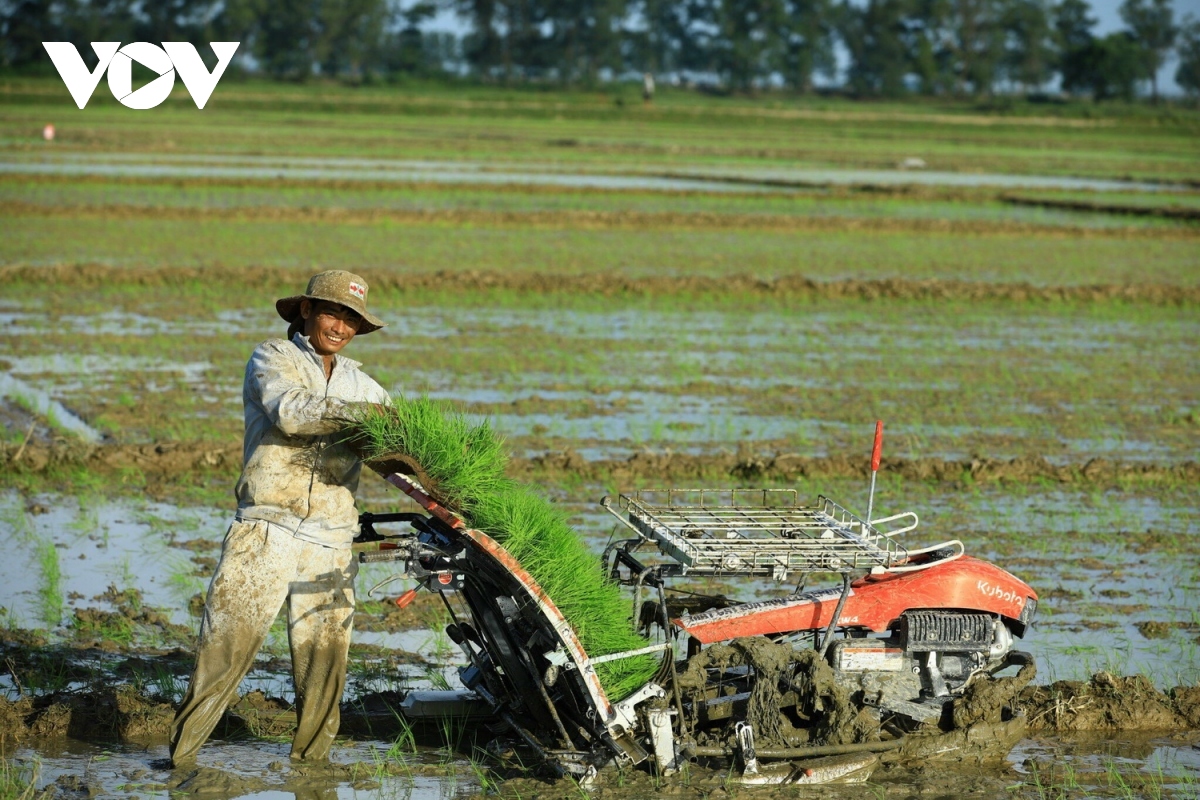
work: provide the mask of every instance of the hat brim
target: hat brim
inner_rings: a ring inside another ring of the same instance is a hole
[[[334,299],[312,295],[299,295],[280,299],[276,301],[276,308],[281,318],[290,323],[295,322],[300,316],[301,302],[306,299],[313,301],[321,300],[334,303],[350,309],[361,317],[362,322],[355,335],[366,335],[387,325],[379,319],[365,310],[354,309]]]

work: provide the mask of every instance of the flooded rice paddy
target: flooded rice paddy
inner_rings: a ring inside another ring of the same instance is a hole
[[[1193,456],[1196,373],[1188,367],[1198,324],[1188,309],[1131,306],[816,302],[747,306],[708,299],[629,300],[480,295],[458,308],[382,293],[374,307],[393,327],[355,344],[355,355],[393,391],[424,391],[488,417],[520,458],[567,450],[567,467],[537,479],[571,513],[578,532],[599,552],[615,531],[596,503],[601,495],[669,481],[788,485],[813,498],[821,492],[861,510],[867,484],[838,473],[780,476],[596,476],[570,468],[570,457],[593,463],[645,453],[852,455],[864,451],[874,416],[886,418],[885,455],[901,459],[1041,456],[1077,470],[1104,457],[1125,466],[1186,464]],[[419,740],[354,708],[390,692],[456,685],[456,654],[436,605],[400,620],[367,593],[389,573],[378,564],[363,568],[344,732],[330,766],[313,771],[286,762],[286,729],[269,722],[292,701],[285,629],[278,625],[241,691],[245,697],[192,774],[166,769],[164,725],[185,688],[201,599],[230,513],[229,487],[236,472],[242,360],[256,342],[277,331],[268,309],[205,296],[214,313],[179,313],[171,291],[142,287],[122,296],[110,292],[61,310],[27,298],[5,300],[10,380],[38,389],[104,437],[95,451],[140,445],[169,455],[177,445],[219,448],[228,458],[95,472],[73,488],[45,485],[0,495],[0,520],[11,548],[0,566],[6,662],[0,685],[8,698],[53,697],[117,709],[134,701],[97,686],[133,686],[139,704],[110,728],[74,721],[79,731],[6,746],[10,763],[37,770],[36,785],[100,797],[446,798],[481,794],[568,796],[569,789],[494,772],[461,731],[428,731]],[[1146,676],[1159,692],[1200,684],[1200,528],[1194,483],[1175,479],[975,482],[965,472],[931,482],[889,472],[886,460],[875,508],[921,514],[913,545],[955,538],[1031,583],[1041,595],[1038,621],[1021,647],[1036,655],[1039,687],[1101,674]],[[1121,793],[1121,785],[1149,787],[1164,797],[1194,797],[1200,770],[1196,736],[1185,731],[1090,734],[1033,729],[1003,763],[971,776],[968,794],[982,798]],[[963,791],[955,772],[882,773],[871,791],[883,797]],[[68,441],[54,419],[33,413],[9,427],[9,459],[31,421],[28,453]],[[194,472],[215,489],[199,506],[129,497],[121,482],[146,480],[156,496],[170,497]],[[788,593],[791,585],[730,581],[696,588],[748,601]],[[361,506],[375,511],[398,508],[398,494],[367,476]],[[630,775],[593,789],[595,796],[634,797],[656,790]],[[698,773],[682,796],[755,793]],[[385,601],[406,587],[391,585],[380,593]]]
[[[888,421],[888,456],[954,459],[1039,455],[1061,464],[1104,458],[1134,463],[1176,463],[1195,455],[1195,398],[1200,395],[1200,377],[1189,366],[1200,322],[1186,309],[1150,308],[1132,314],[1110,308],[982,307],[953,303],[879,307],[854,303],[723,309],[600,300],[557,307],[551,302],[506,301],[458,308],[401,302],[384,296],[380,313],[392,323],[385,333],[362,342],[360,356],[390,392],[430,393],[490,418],[519,456],[572,448],[590,460],[623,457],[646,447],[692,454],[739,451],[751,442],[759,452],[793,452],[820,457],[861,451],[863,413],[878,415]],[[246,306],[199,317],[172,313],[166,293],[93,314],[6,310],[7,334],[21,345],[5,358],[10,376],[74,409],[99,432],[155,442],[186,426],[208,440],[236,440],[243,359],[256,342],[276,333],[270,310]]]
[[[1200,682],[1200,550],[1196,544],[1200,523],[1188,492],[1160,498],[1137,498],[1113,492],[1034,492],[1020,498],[1007,491],[936,492],[892,481],[883,485],[878,508],[920,511],[923,527],[907,541],[924,544],[951,534],[965,541],[969,552],[997,561],[1031,583],[1042,597],[1037,623],[1020,646],[1037,655],[1039,685],[1061,680],[1085,680],[1096,672],[1149,675],[1163,689]],[[10,696],[51,691],[94,692],[98,680],[130,680],[130,663],[144,663],[132,681],[159,702],[174,703],[185,688],[191,639],[197,627],[196,599],[214,568],[228,513],[127,500],[49,495],[27,498],[11,492],[0,497],[0,518],[13,534],[0,574],[6,592],[6,630],[46,630],[34,648],[75,664],[54,672],[24,650],[5,645],[8,669],[0,684]],[[447,798],[480,793],[491,779],[467,749],[409,742],[397,754],[395,734],[375,737],[360,731],[337,745],[331,767],[310,772],[288,763],[286,741],[241,728],[202,751],[199,775],[189,777],[165,768],[166,744],[155,736],[135,742],[89,738],[10,748],[10,757],[38,763],[41,783],[87,787],[92,796],[165,796],[176,793],[257,798]],[[1159,776],[1171,796],[1184,796],[1200,777],[1200,755],[1178,741],[1031,734],[1008,758],[1009,770],[997,769],[991,791],[1007,780],[1019,786],[1064,781],[1064,769],[1084,783],[1115,774],[1134,781],[1138,775]],[[356,633],[346,706],[375,693],[455,684],[456,651],[439,631],[436,613],[421,628]],[[290,702],[286,637],[275,629],[241,691]],[[562,495],[578,530],[598,553],[617,530],[582,490]],[[792,587],[767,582],[698,586],[746,601],[788,593]],[[385,565],[365,565],[359,577],[360,618],[380,618],[366,591],[390,574]],[[363,506],[376,511],[402,505],[373,476]],[[866,488],[842,480],[827,488],[837,498],[860,500]],[[104,634],[90,622],[106,616],[129,623]],[[408,583],[386,588],[384,596],[396,596]],[[167,618],[146,623],[145,609]],[[130,597],[136,597],[139,616],[130,612]]]
[[[234,708],[192,772],[167,769],[164,727],[185,688],[202,600],[229,519],[240,454],[242,368],[255,343],[283,332],[270,300],[294,292],[316,268],[352,268],[372,280],[371,309],[392,324],[349,352],[392,392],[432,394],[489,420],[514,451],[514,469],[550,494],[597,553],[615,533],[596,501],[605,494],[664,485],[772,485],[865,507],[865,460],[874,419],[887,422],[876,509],[921,515],[909,545],[954,539],[1031,583],[1041,596],[1038,619],[1020,647],[1034,654],[1039,674],[1026,701],[1030,730],[1003,763],[965,770],[933,766],[881,772],[868,787],[792,792],[796,797],[1200,797],[1200,716],[1166,730],[1134,730],[1140,699],[1200,685],[1200,530],[1196,454],[1200,435],[1195,190],[1122,176],[1188,177],[1195,140],[1139,138],[1089,122],[1067,140],[1055,129],[980,132],[955,122],[937,143],[922,134],[899,143],[847,135],[844,121],[819,114],[805,137],[768,122],[751,129],[567,119],[406,118],[358,132],[334,116],[310,127],[280,116],[269,128],[191,123],[152,127],[138,140],[104,107],[78,128],[64,124],[59,151],[25,141],[20,127],[45,111],[0,107],[0,270],[0,418],[5,481],[0,491],[1,723],[42,702],[37,730],[0,744],[5,767],[58,797],[449,798],[471,796],[582,797],[579,788],[505,772],[462,727],[415,731],[379,709],[405,689],[455,686],[458,652],[444,632],[445,613],[427,597],[402,613],[386,604],[403,589],[380,564],[363,567],[343,730],[329,767],[288,763],[290,667],[284,626],[274,628]],[[596,798],[771,796],[697,769],[666,785],[640,773],[608,773],[588,795]],[[743,601],[783,595],[795,586],[742,580],[696,586]],[[396,491],[368,475],[360,504],[372,512],[404,507]],[[1072,730],[1061,718],[1076,713],[1102,729]],[[928,170],[889,168],[920,154]]]
[[[241,178],[299,180],[342,180],[445,183],[535,185],[565,188],[679,190],[714,192],[747,191],[780,191],[795,187],[841,185],[923,186],[1150,192],[1180,188],[1168,184],[1035,175],[1009,175],[917,169],[871,170],[718,168],[701,170],[673,169],[670,175],[603,174],[575,165],[560,172],[543,164],[532,170],[528,164],[483,163],[476,161],[454,161],[287,156],[134,154],[78,155],[67,153],[0,160],[0,174],[176,178]]]
[[[1037,622],[1020,647],[1036,654],[1040,686],[1063,680],[1086,681],[1094,672],[1151,676],[1161,689],[1200,683],[1200,527],[1189,492],[1159,497],[1059,490],[1035,491],[1019,497],[1003,489],[935,493],[893,481],[882,484],[878,509],[919,511],[923,524],[906,542],[924,544],[950,536],[963,539],[970,553],[994,560],[1030,582],[1042,597]],[[0,496],[0,520],[12,533],[8,556],[0,565],[0,584],[5,585],[4,649],[8,667],[0,686],[10,697],[51,692],[95,692],[104,681],[130,681],[161,703],[177,702],[185,687],[201,594],[215,565],[228,512],[133,500],[113,501],[98,495],[26,497],[10,492]],[[491,788],[493,779],[464,745],[411,740],[394,731],[377,736],[359,729],[336,747],[330,768],[307,769],[288,763],[286,738],[242,724],[202,751],[197,774],[169,770],[161,733],[123,741],[92,735],[8,749],[10,757],[38,765],[41,784],[84,787],[95,797],[192,795],[267,798],[443,798],[473,795]],[[1125,781],[1156,775],[1169,796],[1185,797],[1200,777],[1200,756],[1187,742],[1143,735],[1089,737],[1032,733],[974,794],[993,797],[1005,781],[1030,793],[1037,782],[1059,786],[1068,774],[1085,785],[1118,775]],[[368,630],[384,613],[367,595],[369,588],[391,575],[386,565],[365,565],[359,577],[359,619],[346,702],[351,715],[357,701],[384,692],[456,685],[457,652],[441,632],[439,612],[384,630]],[[292,702],[285,636],[277,627],[241,691]],[[579,490],[559,495],[572,511],[575,526],[597,552],[620,530]],[[789,593],[791,585],[749,581],[695,586],[745,601]],[[401,507],[397,495],[371,476],[362,507],[376,511]],[[829,493],[848,501],[861,500],[865,486],[833,480]],[[876,787],[885,796],[930,778],[908,778]],[[14,631],[43,629],[37,641],[16,644]],[[382,596],[396,596],[408,583],[388,585]]]

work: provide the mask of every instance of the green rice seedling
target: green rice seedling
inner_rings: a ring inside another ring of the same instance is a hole
[[[0,524],[29,543],[36,539],[36,531],[31,516],[17,503],[8,504],[0,513]]]
[[[452,508],[465,511],[474,499],[494,492],[502,481],[507,458],[501,441],[486,422],[474,426],[462,415],[453,412],[448,405],[425,397],[410,399],[401,397],[393,402],[389,413],[366,413],[358,420],[357,431],[365,442],[368,457],[404,454],[419,463],[427,473],[430,483],[425,487],[434,492]]]
[[[626,603],[618,587],[604,578],[599,559],[567,522],[564,514],[531,488],[503,476],[507,458],[502,442],[486,422],[473,426],[463,415],[427,398],[411,399],[400,397],[387,412],[368,411],[360,420],[355,434],[366,443],[367,456],[375,457],[402,454],[416,460],[427,474],[430,490],[450,507],[462,513],[470,524],[497,540],[530,573],[571,624],[585,651],[594,657],[643,647],[648,642],[633,631]],[[606,662],[597,667],[597,674],[610,697],[619,700],[646,682],[658,667],[652,655]]]
[[[535,579],[571,624],[585,650],[593,656],[645,647],[647,641],[634,632],[629,621],[629,606],[619,587],[605,579],[598,557],[587,548],[561,512],[528,487],[511,481],[508,490],[483,499],[474,506],[472,523],[498,540]],[[599,665],[596,671],[609,694],[624,696],[643,684],[658,666],[653,656],[618,660]]]
[[[450,683],[442,670],[432,666],[428,666],[424,670],[423,676],[433,689],[443,691],[447,691],[451,689]]]
[[[57,627],[61,621],[64,604],[64,598],[61,584],[62,578],[58,552],[53,541],[47,540],[40,543],[37,548],[37,557],[42,579],[37,592],[40,617],[45,624],[52,628]]]
[[[152,666],[153,673],[148,684],[157,696],[172,704],[178,703],[182,698],[186,690],[186,685],[175,672],[168,667],[157,662]]]
[[[494,795],[498,793],[499,783],[487,765],[487,753],[476,747],[474,751],[468,758],[468,766],[479,788],[480,793],[487,795]]]
[[[388,758],[401,763],[406,763],[406,756],[415,756],[418,751],[415,732],[410,722],[397,709],[391,709],[400,730],[388,751]]]

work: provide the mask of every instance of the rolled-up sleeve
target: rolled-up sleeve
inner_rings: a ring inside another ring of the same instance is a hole
[[[294,346],[289,343],[268,342],[256,349],[251,358],[248,373],[253,386],[252,396],[258,400],[267,419],[286,435],[321,435],[335,432],[343,428],[355,418],[362,404],[324,396],[309,389],[300,371],[303,367],[281,349]]]

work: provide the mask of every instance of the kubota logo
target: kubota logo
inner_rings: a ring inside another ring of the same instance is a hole
[[[157,107],[171,94],[177,72],[198,108],[203,109],[238,47],[240,42],[214,42],[210,44],[218,63],[210,73],[195,48],[190,42],[162,42],[162,47],[146,42],[135,42],[121,46],[121,42],[92,42],[91,46],[98,60],[96,68],[90,72],[75,46],[69,42],[42,42],[78,107],[84,109],[106,69],[108,74],[108,85],[114,97],[126,107],[142,110]],[[159,76],[135,91],[132,87],[132,64],[135,60]]]
[[[1019,605],[1023,602],[1023,598],[1017,593],[1011,590],[1007,590],[980,579],[977,583],[977,589],[983,595],[1001,600],[1002,602]]]

